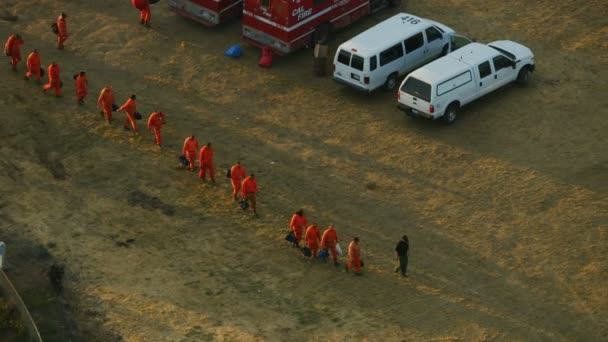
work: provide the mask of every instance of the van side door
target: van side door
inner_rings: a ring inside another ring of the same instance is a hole
[[[515,70],[513,67],[513,62],[502,54],[499,54],[492,59],[493,64],[495,72],[494,78],[496,79],[494,89],[499,88],[515,80],[516,75]]]
[[[482,96],[490,92],[494,89],[495,82],[494,73],[491,64],[489,60],[487,60],[477,65],[475,68],[476,75],[478,76],[478,85],[477,98]]]
[[[413,70],[420,66],[425,64],[425,46],[423,33],[419,32],[408,38],[404,41],[405,51],[405,64],[404,69],[401,73],[408,73]]]
[[[443,34],[439,30],[432,26],[430,26],[424,30],[425,40],[425,64],[430,62],[435,59],[441,54],[443,47],[444,43]]]

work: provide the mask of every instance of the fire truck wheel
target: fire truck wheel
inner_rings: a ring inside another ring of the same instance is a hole
[[[324,23],[319,25],[316,29],[314,33],[313,40],[314,44],[325,44],[329,40],[331,33],[331,27],[328,23]]]
[[[401,0],[389,0],[388,2],[390,7],[399,7],[401,3]]]

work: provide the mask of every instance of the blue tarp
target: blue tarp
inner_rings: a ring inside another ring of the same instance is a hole
[[[234,45],[230,47],[225,53],[226,56],[234,58],[238,58],[238,57],[242,56],[242,51],[241,47],[237,45]]]

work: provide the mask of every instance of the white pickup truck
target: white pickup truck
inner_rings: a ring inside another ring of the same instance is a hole
[[[397,94],[397,106],[411,116],[433,119],[442,118],[445,123],[450,124],[454,122],[459,108],[513,81],[524,84],[528,81],[530,73],[535,70],[534,55],[530,49],[520,44],[510,41],[503,40],[487,44],[471,43],[410,73],[403,81]]]

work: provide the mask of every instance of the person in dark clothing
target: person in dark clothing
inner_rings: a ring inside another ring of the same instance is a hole
[[[397,245],[395,249],[399,260],[399,266],[395,269],[395,273],[401,271],[402,276],[407,277],[408,251],[409,253],[409,241],[407,235],[404,235]]]

